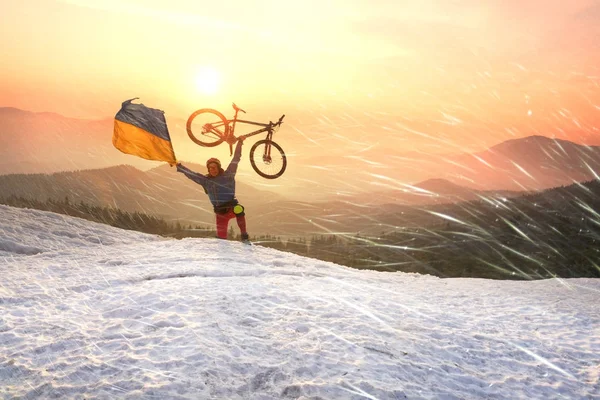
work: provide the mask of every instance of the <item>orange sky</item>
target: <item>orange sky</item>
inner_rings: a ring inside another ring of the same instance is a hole
[[[287,113],[289,133],[321,141],[335,151],[344,151],[345,144],[359,147],[366,143],[385,143],[405,149],[427,149],[433,151],[476,150],[510,138],[540,134],[600,145],[600,3],[592,0],[557,1],[553,0],[317,0],[296,1],[274,0],[243,1],[153,0],[29,0],[1,2],[0,105],[35,111],[50,111],[73,117],[98,118],[113,117],[123,100],[138,96],[145,105],[165,110],[168,116],[185,118],[197,108],[216,107],[229,116],[233,100],[258,119],[273,119]],[[214,93],[207,93],[196,83],[206,67],[217,72],[219,83]]]

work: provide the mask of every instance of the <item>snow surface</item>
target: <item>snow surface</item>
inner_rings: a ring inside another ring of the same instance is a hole
[[[215,239],[170,240],[46,212],[0,206],[0,398],[316,399],[517,399],[600,398],[600,279],[577,279],[518,282],[475,279],[441,279],[426,275],[361,271],[262,247]]]

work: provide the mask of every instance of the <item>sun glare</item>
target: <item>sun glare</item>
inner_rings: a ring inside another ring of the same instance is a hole
[[[196,76],[196,85],[198,90],[202,93],[207,95],[211,95],[216,94],[219,88],[220,80],[220,75],[218,71],[211,67],[202,67],[198,72]]]

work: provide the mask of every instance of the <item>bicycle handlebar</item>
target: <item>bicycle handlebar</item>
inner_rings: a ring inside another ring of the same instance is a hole
[[[275,126],[281,125],[283,118],[284,120],[285,114],[283,114],[276,123],[274,123],[270,121],[270,125]]]

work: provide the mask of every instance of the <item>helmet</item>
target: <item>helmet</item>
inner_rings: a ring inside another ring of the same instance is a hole
[[[217,165],[220,170],[221,166],[221,162],[216,158],[211,158],[207,160],[206,165],[208,169],[209,164],[213,163],[217,164]]]

